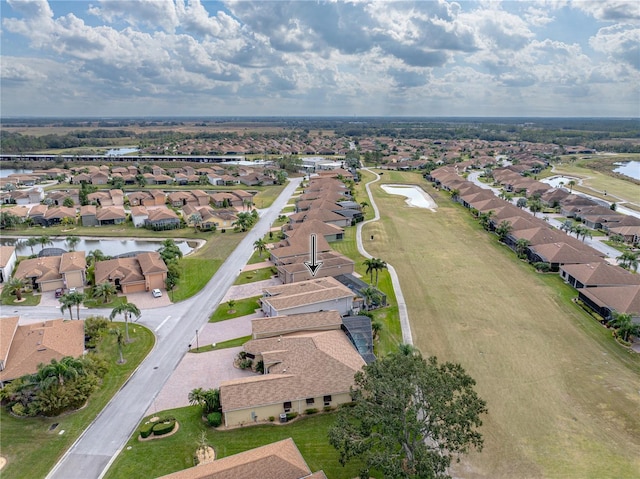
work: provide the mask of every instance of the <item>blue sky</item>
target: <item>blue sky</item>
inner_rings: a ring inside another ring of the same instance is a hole
[[[640,4],[637,0],[585,1],[554,0],[449,2],[445,1],[309,1],[95,0],[89,1],[1,0],[0,115],[7,116],[489,116],[640,117]]]

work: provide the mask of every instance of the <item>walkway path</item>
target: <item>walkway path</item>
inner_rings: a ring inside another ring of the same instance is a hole
[[[394,267],[387,263],[387,267],[390,274],[398,305],[399,317],[402,331],[403,343],[413,345],[412,334],[406,304],[401,288],[399,279]],[[358,224],[356,232],[356,239],[358,251],[364,256],[370,259],[374,257],[364,249],[362,238],[362,227],[366,224],[380,219],[379,210],[375,202],[370,189],[370,185],[380,180],[380,175],[364,167],[364,171],[368,171],[377,177],[365,185],[366,190],[369,197],[369,201],[375,213],[374,218]]]

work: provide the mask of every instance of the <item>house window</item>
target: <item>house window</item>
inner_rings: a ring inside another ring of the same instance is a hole
[[[329,406],[332,400],[332,396],[331,395],[327,395],[323,397],[324,403],[325,406]]]
[[[284,407],[284,411],[287,413],[291,411],[292,403],[288,401],[289,402],[284,402],[283,407]]]
[[[314,398],[307,398],[306,400],[306,404],[309,405],[313,405],[314,403]]]

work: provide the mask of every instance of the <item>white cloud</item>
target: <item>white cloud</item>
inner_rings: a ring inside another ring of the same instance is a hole
[[[626,63],[630,65],[637,70],[640,70],[640,28],[635,28],[623,25],[616,25],[600,29],[596,35],[590,39],[590,45],[597,51],[605,53],[610,59]]]

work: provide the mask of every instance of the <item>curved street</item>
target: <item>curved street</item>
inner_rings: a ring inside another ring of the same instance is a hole
[[[156,333],[156,345],[147,357],[103,410],[64,455],[48,475],[46,479],[90,479],[102,477],[136,428],[157,395],[186,352],[198,329],[203,327],[241,271],[253,252],[253,243],[266,235],[279,214],[300,183],[303,178],[292,178],[270,208],[261,211],[261,219],[247,234],[205,287],[195,296],[185,301],[162,308],[144,310],[140,322]],[[44,310],[35,307],[21,309],[15,312],[28,319],[38,320],[61,317],[59,311],[53,308]],[[81,316],[108,314],[110,310],[92,310],[82,310]]]

